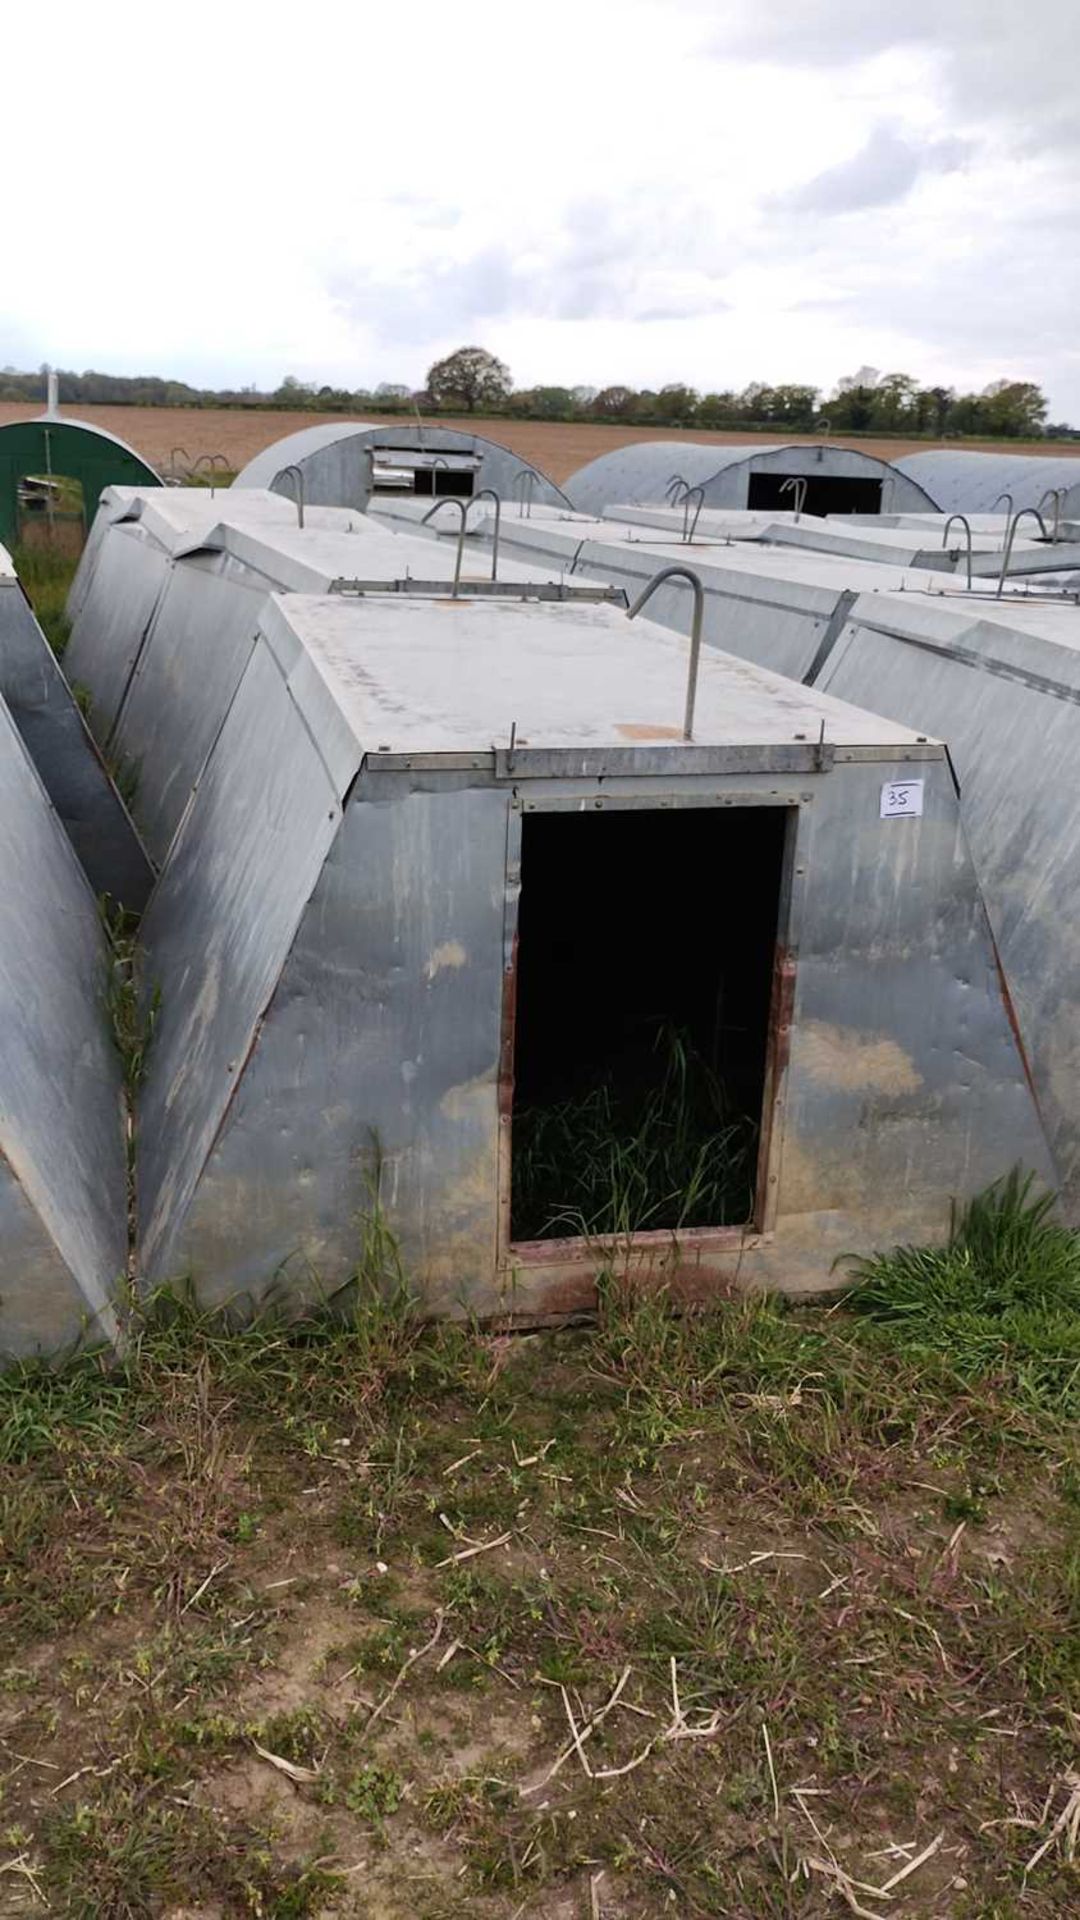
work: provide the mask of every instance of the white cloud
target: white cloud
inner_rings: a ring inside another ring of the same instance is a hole
[[[144,1],[137,18],[54,0],[47,32],[25,13],[5,22],[5,96],[7,150],[33,154],[33,167],[7,205],[0,268],[0,361],[175,373],[205,383],[275,382],[285,373],[354,386],[421,378],[430,360],[466,339],[482,339],[509,362],[518,381],[742,384],[751,378],[808,379],[823,386],[863,360],[962,385],[1001,375],[1036,378],[1049,388],[1054,414],[1080,413],[1080,369],[1072,340],[1080,286],[1074,81],[1080,49],[1080,5],[1044,0],[1035,18],[997,0],[828,0],[548,0],[543,12],[474,0],[465,17],[435,0],[390,10],[343,0],[187,2]]]

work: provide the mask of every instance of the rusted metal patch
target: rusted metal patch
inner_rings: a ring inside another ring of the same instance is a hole
[[[796,957],[782,940],[775,947],[754,1212],[755,1223],[762,1231],[774,1225],[779,1179],[776,1161],[786,1079],[790,1056],[796,982]]]

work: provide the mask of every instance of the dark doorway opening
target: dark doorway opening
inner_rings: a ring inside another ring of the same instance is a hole
[[[517,1240],[742,1225],[753,1217],[769,1035],[769,1014],[788,808],[731,807],[529,813],[523,818],[516,988],[511,1152],[511,1239]]]
[[[86,520],[83,487],[78,478],[43,473],[21,476],[17,486],[18,544],[25,549],[43,549],[58,555],[78,557],[85,542]]]
[[[876,514],[882,512],[882,484],[881,480],[810,474],[790,475],[779,472],[751,472],[748,484],[747,508],[790,512],[794,504],[794,490],[781,491],[790,478],[805,480],[807,489],[803,509],[807,513],[820,516],[832,514]]]
[[[414,493],[418,496],[441,496],[471,498],[475,487],[475,472],[470,469],[431,467],[417,467],[415,471]]]

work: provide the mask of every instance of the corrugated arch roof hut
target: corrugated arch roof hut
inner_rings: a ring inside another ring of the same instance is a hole
[[[1014,511],[1027,507],[1039,508],[1050,490],[1062,489],[1062,518],[1080,519],[1080,459],[1064,456],[982,451],[954,448],[936,448],[898,457],[896,468],[922,489],[942,512],[992,512],[1006,493],[1011,496]]]
[[[248,462],[233,482],[235,489],[262,488],[288,493],[296,487],[295,477],[284,471],[292,465],[300,469],[305,500],[325,505],[362,508],[381,485],[429,497],[443,494],[467,499],[487,486],[506,499],[528,496],[544,502],[567,504],[565,494],[540,470],[503,445],[470,430],[403,421],[374,423],[356,420],[304,428],[270,445]]]
[[[781,510],[798,502],[791,481],[804,481],[803,506],[808,513],[820,514],[932,508],[936,503],[911,476],[867,453],[823,439],[817,442],[757,445],[648,440],[619,447],[583,466],[566,482],[565,491],[575,509],[599,515],[614,502],[661,503],[674,476],[681,477],[691,488],[703,488],[705,506]]]

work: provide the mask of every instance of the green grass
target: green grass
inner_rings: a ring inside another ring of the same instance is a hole
[[[272,1319],[238,1328],[165,1294],[132,1320],[130,1349],[116,1371],[85,1355],[58,1371],[28,1365],[0,1376],[0,1858],[31,1870],[45,1906],[14,1870],[0,1879],[0,1908],[122,1920],[186,1909],[231,1915],[374,1915],[390,1920],[495,1920],[591,1912],[640,1920],[662,1913],[823,1920],[845,1908],[829,1863],[850,1877],[859,1905],[897,1920],[1055,1920],[1078,1909],[1078,1871],[1062,1835],[1027,1876],[1024,1869],[1066,1803],[1080,1714],[1080,1458],[1054,1395],[1030,1390],[1014,1330],[1002,1344],[956,1332],[956,1315],[1008,1330],[1022,1312],[1033,1352],[1056,1351],[1074,1305],[1076,1243],[1016,1180],[967,1211],[948,1249],[864,1263],[849,1304],[812,1308],[754,1295],[686,1314],[612,1271],[593,1327],[518,1339],[423,1323],[381,1205],[375,1166],[354,1286],[299,1326]],[[881,1884],[941,1831],[940,1850],[882,1901],[858,1889]]]
[[[854,1282],[848,1305],[889,1329],[890,1341],[916,1360],[944,1360],[965,1381],[992,1377],[1016,1401],[1075,1421],[1080,1415],[1080,1240],[1054,1217],[1054,1197],[1035,1191],[1031,1178],[1015,1173],[970,1203],[959,1218],[945,1248],[902,1247],[870,1259],[849,1263]]]
[[[656,1038],[662,1069],[647,1088],[621,1088],[606,1080],[580,1096],[551,1105],[526,1107],[515,1113],[512,1210],[514,1238],[524,1240],[571,1234],[602,1238],[649,1230],[682,1229],[745,1221],[752,1209],[756,1130],[749,1118],[734,1112],[721,1080],[685,1033],[666,1028]]]
[[[12,556],[18,578],[33,608],[36,618],[56,656],[61,659],[71,632],[66,610],[67,597],[78,563],[78,555],[57,546],[20,543],[15,546]]]

